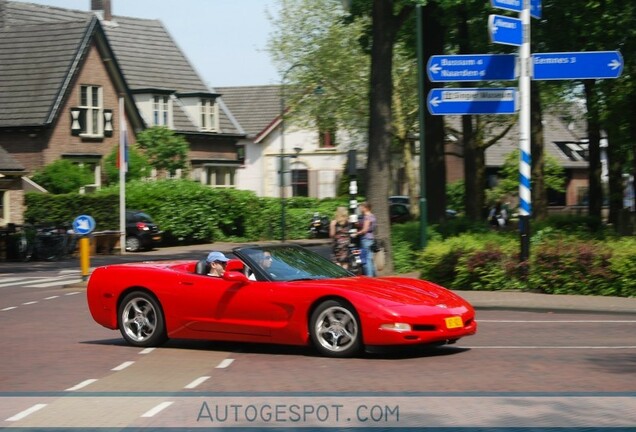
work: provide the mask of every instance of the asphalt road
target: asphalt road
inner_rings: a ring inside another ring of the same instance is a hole
[[[438,348],[393,349],[370,353],[351,359],[329,359],[318,356],[312,348],[175,340],[157,349],[139,349],[124,344],[119,333],[96,325],[87,311],[84,290],[48,285],[56,275],[65,278],[73,268],[52,269],[0,279],[0,315],[2,358],[0,365],[0,427],[120,427],[153,428],[162,426],[187,427],[273,424],[263,418],[263,401],[276,405],[277,426],[308,425],[380,426],[485,426],[528,425],[577,426],[622,426],[636,424],[636,316],[627,314],[502,310],[478,310],[479,334],[460,340],[457,344]],[[296,416],[292,404],[302,402],[302,415]],[[246,411],[249,406],[260,407],[260,413]],[[43,278],[21,283],[20,278]],[[396,408],[402,415],[402,420],[396,420]],[[322,405],[332,410],[318,411]]]

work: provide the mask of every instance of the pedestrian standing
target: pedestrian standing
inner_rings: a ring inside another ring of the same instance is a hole
[[[349,248],[350,238],[348,216],[348,209],[345,207],[338,207],[335,214],[334,218],[330,223],[330,227],[329,234],[332,239],[332,251],[333,261],[344,268],[348,268],[349,256]]]
[[[375,233],[377,226],[376,216],[371,212],[371,205],[367,202],[362,202],[359,206],[362,216],[362,225],[360,230],[356,234],[361,240],[361,246],[363,258],[364,274],[371,277],[376,276],[376,271],[373,259],[373,248],[375,241]]]

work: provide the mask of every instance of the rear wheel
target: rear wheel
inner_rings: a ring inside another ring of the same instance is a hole
[[[312,342],[318,351],[323,355],[330,357],[350,357],[356,355],[362,348],[360,324],[355,311],[352,306],[345,302],[337,300],[328,300],[319,305],[310,318],[310,334]]]
[[[118,323],[120,331],[124,339],[130,344],[135,346],[146,347],[160,345],[167,339],[166,334],[163,313],[159,303],[151,294],[141,291],[137,291],[127,294],[120,305],[118,313]]]

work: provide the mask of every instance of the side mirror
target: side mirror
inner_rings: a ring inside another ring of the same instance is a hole
[[[243,273],[239,271],[230,271],[226,270],[223,275],[223,279],[227,281],[236,282],[246,283],[250,281],[249,280],[247,276]]]

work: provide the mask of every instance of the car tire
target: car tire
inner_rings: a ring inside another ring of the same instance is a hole
[[[310,335],[312,342],[319,353],[325,356],[338,358],[351,357],[359,353],[362,347],[361,326],[355,309],[349,304],[340,300],[329,300],[320,304],[313,312],[310,319]]]
[[[160,345],[167,340],[164,317],[160,304],[153,295],[143,291],[134,291],[124,297],[118,309],[118,326],[123,337],[130,345],[142,347],[148,347]]]
[[[138,237],[132,236],[127,236],[126,239],[126,251],[131,252],[137,252],[141,250],[141,242]]]

